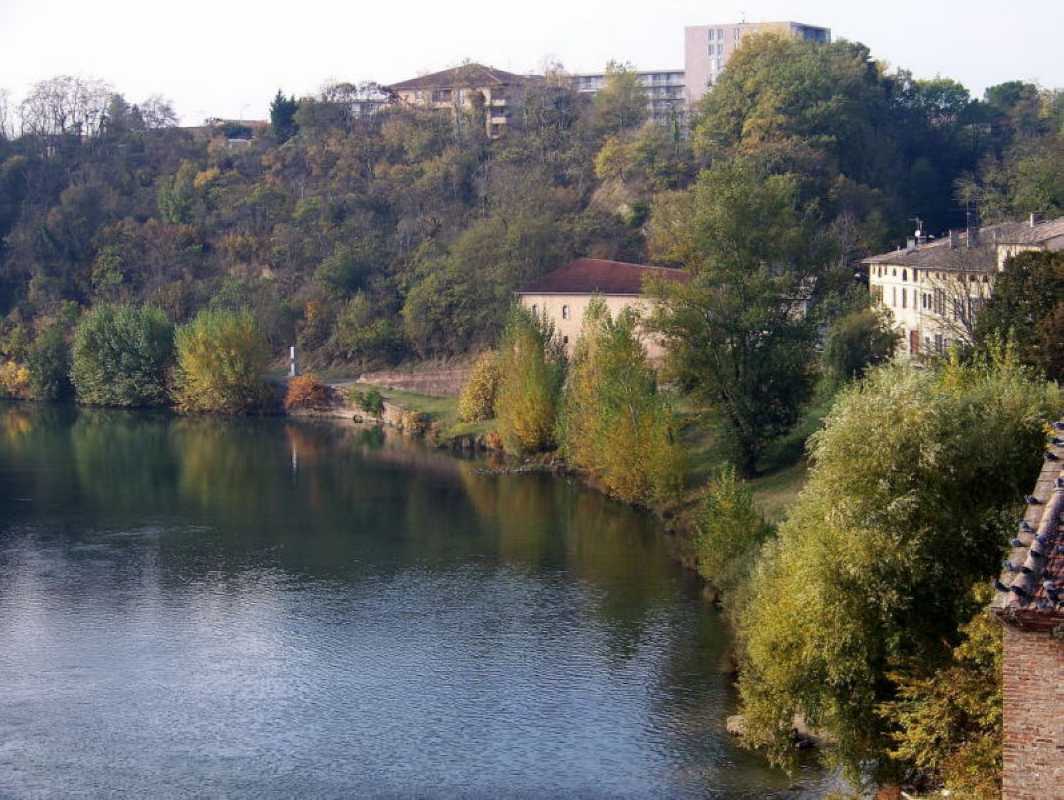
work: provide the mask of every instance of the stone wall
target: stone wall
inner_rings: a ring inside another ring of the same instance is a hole
[[[1011,625],[1005,625],[1003,682],[1004,692],[1004,752],[1003,797],[1009,800],[1064,800],[1064,641],[1047,632],[1021,630]]]
[[[360,376],[358,382],[396,390],[407,391],[423,395],[439,397],[457,396],[468,378],[471,367],[467,364],[435,367],[423,365],[413,369],[404,370],[400,369],[365,373]]]

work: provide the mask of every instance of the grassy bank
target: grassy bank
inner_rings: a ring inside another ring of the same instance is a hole
[[[782,520],[804,485],[808,471],[804,453],[805,441],[820,425],[831,404],[830,394],[822,393],[806,409],[794,430],[767,449],[760,466],[760,475],[750,482],[756,505],[769,522],[776,523]],[[457,398],[431,396],[364,383],[357,383],[362,390],[377,389],[386,401],[407,410],[424,414],[438,427],[440,443],[444,443],[462,436],[487,434],[495,430],[494,419],[473,424],[458,421]],[[681,408],[682,439],[688,451],[689,463],[686,482],[688,500],[693,500],[710,479],[726,462],[726,454],[720,445],[719,438],[702,416],[690,408]]]

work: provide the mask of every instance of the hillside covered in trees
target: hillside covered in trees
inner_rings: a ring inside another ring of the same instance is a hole
[[[314,364],[349,364],[353,368],[475,351],[493,342],[501,329],[515,287],[577,254],[628,260],[677,261],[666,232],[671,201],[705,170],[740,159],[758,164],[758,174],[792,176],[803,216],[818,233],[818,254],[846,271],[853,259],[901,242],[917,215],[932,233],[965,224],[965,203],[989,219],[1033,211],[1064,214],[1064,94],[1017,81],[993,87],[979,101],[950,79],[919,80],[903,70],[889,71],[860,44],[815,45],[765,36],[746,44],[691,119],[689,135],[646,122],[644,97],[630,68],[611,66],[607,88],[592,100],[571,90],[562,74],[549,75],[532,89],[503,138],[491,141],[472,117],[396,106],[367,117],[356,114],[358,86],[333,84],[313,98],[273,98],[270,129],[248,143],[230,143],[225,128],[180,128],[168,103],[157,97],[135,105],[103,83],[63,77],[39,83],[18,107],[0,104],[0,358],[21,362],[33,340],[58,327],[67,335],[81,312],[101,304],[151,304],[178,325],[205,308],[250,310],[275,353],[296,342]]]

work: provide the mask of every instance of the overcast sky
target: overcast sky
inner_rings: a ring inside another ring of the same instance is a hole
[[[470,59],[517,72],[537,71],[548,55],[573,72],[600,70],[608,59],[628,60],[641,69],[683,68],[683,26],[721,22],[789,19],[830,27],[834,37],[864,42],[876,57],[912,70],[919,77],[949,76],[961,81],[977,96],[989,85],[1016,78],[1064,88],[1064,1],[938,0],[806,0],[802,2],[762,1],[626,0],[407,0],[403,2],[371,0],[181,0],[165,3],[149,0],[0,0],[0,84],[18,99],[33,82],[62,73],[103,78],[134,102],[156,92],[171,98],[186,124],[211,116],[265,118],[270,98],[278,88],[298,95],[312,92],[328,78],[395,82]]]

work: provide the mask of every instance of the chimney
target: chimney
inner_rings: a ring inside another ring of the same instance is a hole
[[[1043,221],[1042,213],[1032,212],[1029,218],[1029,225],[1032,229]]]
[[[949,249],[956,249],[959,243],[959,236],[957,232],[951,229],[949,232]]]

